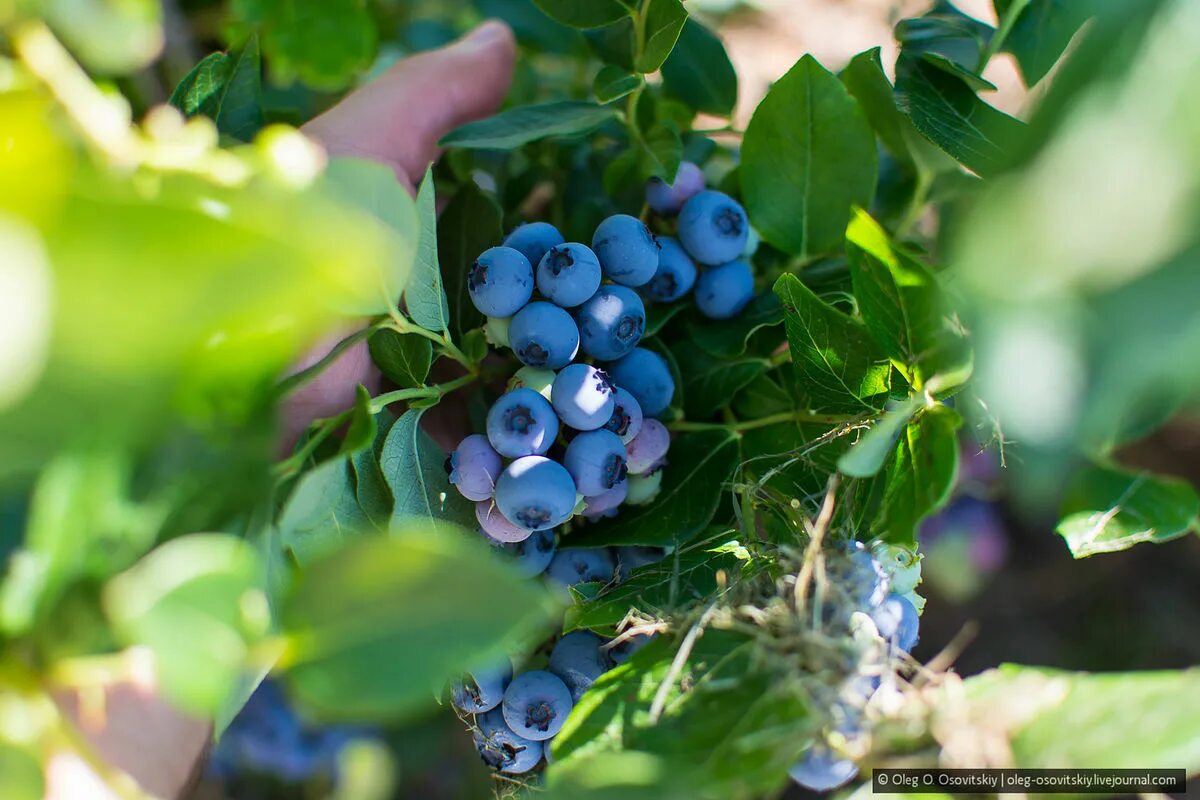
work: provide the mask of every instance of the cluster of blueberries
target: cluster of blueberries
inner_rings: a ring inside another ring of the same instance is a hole
[[[920,579],[920,566],[904,548],[881,545],[869,550],[862,542],[851,542],[847,552],[829,563],[827,567],[831,582],[845,594],[827,607],[826,624],[847,628],[855,645],[852,667],[838,688],[830,709],[830,728],[788,772],[797,784],[814,791],[829,791],[851,781],[859,772],[856,761],[841,754],[834,746],[834,739],[851,740],[862,733],[866,707],[877,693],[892,691],[884,682],[895,670],[896,661],[917,644],[919,631],[919,613],[914,601],[914,590]]]

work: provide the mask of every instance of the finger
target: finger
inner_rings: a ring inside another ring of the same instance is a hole
[[[449,131],[466,122],[490,115],[499,107],[509,88],[515,57],[515,41],[511,30],[502,22],[489,20],[452,45],[402,60],[378,78],[304,126],[305,131],[322,142],[332,154],[361,156],[392,165],[400,178],[418,184],[427,167],[438,155],[437,141]]]

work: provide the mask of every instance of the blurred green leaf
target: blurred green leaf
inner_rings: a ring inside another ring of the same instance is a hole
[[[641,147],[640,176],[643,180],[655,177],[671,182],[677,173],[682,157],[682,141],[678,130],[672,122],[658,122],[648,129],[639,143]]]
[[[763,238],[786,252],[808,257],[840,248],[853,205],[865,206],[871,199],[876,181],[877,157],[875,137],[859,105],[841,82],[810,56],[806,56],[774,84],[756,110],[744,136],[740,178],[743,196],[750,219]]]
[[[421,430],[420,425],[423,410],[407,410],[391,428],[384,443],[380,458],[380,468],[395,500],[393,518],[397,523],[412,522],[414,518],[435,528],[440,528],[448,522],[457,523],[470,529],[476,526],[473,504],[466,500],[449,482],[445,466],[446,456],[428,434]]]
[[[735,395],[731,408],[738,417],[755,419],[789,411],[795,409],[795,400],[771,374],[765,373],[755,378]]]
[[[580,45],[582,40],[579,32],[552,19],[537,7],[532,0],[475,0],[475,5],[482,17],[503,20],[512,28],[520,44],[551,53],[572,54]]]
[[[994,33],[992,27],[964,13],[947,0],[937,0],[927,12],[919,17],[900,20],[895,29],[895,36],[904,53],[911,55],[935,54],[967,71],[973,71],[978,68],[982,55]]]
[[[443,287],[437,247],[437,210],[432,165],[430,165],[421,183],[416,200],[416,211],[419,227],[416,256],[412,276],[405,288],[404,296],[407,312],[415,322],[430,331],[439,332],[449,330],[449,312],[447,299]]]
[[[937,405],[924,411],[905,428],[881,476],[875,479],[884,481],[882,504],[872,526],[874,531],[888,542],[915,549],[917,542],[917,528],[920,522],[939,508],[948,498],[957,473],[959,448],[956,431],[961,424],[961,418],[955,411],[943,405]]]
[[[242,47],[228,52],[210,54],[192,69],[175,88],[168,102],[189,117],[201,114],[212,118],[220,132],[244,141],[250,141],[264,124],[261,60],[257,35],[252,35]]]
[[[352,469],[348,460],[340,457],[325,462],[304,473],[292,491],[281,513],[277,524],[282,542],[292,553],[297,562],[303,566],[338,548],[354,538],[373,529],[357,500]]]
[[[921,58],[926,62],[954,77],[959,79],[975,92],[992,91],[997,91],[997,87],[993,84],[960,64],[938,53],[928,52],[921,54]]]
[[[606,63],[631,73],[635,72],[634,58],[636,49],[634,20],[632,16],[626,15],[615,22],[599,28],[585,31],[584,35],[589,45],[599,58]]]
[[[466,331],[481,326],[485,320],[470,299],[467,282],[470,266],[483,251],[499,243],[503,239],[501,211],[494,201],[486,195],[471,181],[461,187],[443,211],[438,225],[438,249],[442,270],[442,278],[448,299],[450,314],[450,334],[458,342]]]
[[[736,104],[738,83],[737,74],[720,39],[709,29],[693,18],[687,18],[676,46],[661,67],[664,92],[681,100],[697,111],[723,116],[731,116]]]
[[[599,104],[608,104],[628,95],[640,87],[643,83],[641,76],[630,73],[614,65],[604,65],[597,74],[593,82],[593,91]]]
[[[621,18],[630,15],[630,9],[620,0],[534,0],[535,4],[549,16],[561,23],[583,29],[600,27],[615,22]]]
[[[162,8],[158,0],[39,0],[32,9],[47,21],[70,48],[88,67],[105,75],[130,73],[151,63],[160,53],[163,47]]]
[[[246,664],[250,648],[270,627],[270,611],[262,588],[262,568],[254,547],[240,538],[221,534],[190,534],[161,545],[127,571],[107,582],[103,597],[105,612],[125,645],[146,645],[154,655],[157,673],[165,693],[182,708],[200,714],[215,714],[235,687]]]
[[[1200,497],[1194,487],[1182,480],[1140,471],[1136,472],[1100,465],[1089,465],[1073,477],[1067,490],[1056,532],[1063,537],[1075,558],[1124,550],[1143,542],[1164,542],[1184,535],[1195,528],[1200,514]]]
[[[690,341],[683,341],[672,350],[679,362],[684,382],[684,409],[688,419],[701,420],[710,417],[720,409],[727,406],[736,392],[770,367],[766,360],[753,358],[717,359]]]
[[[867,328],[876,342],[917,389],[944,392],[961,386],[971,375],[973,356],[962,325],[953,313],[935,275],[921,262],[891,241],[884,229],[865,212],[857,210],[847,230],[847,249],[855,296]]]
[[[359,506],[370,521],[377,527],[385,527],[389,524],[394,508],[394,499],[383,475],[379,461],[388,434],[396,418],[385,409],[375,414],[376,428],[375,437],[371,447],[354,453],[351,459],[355,492]]]
[[[739,315],[732,319],[718,321],[714,320],[694,321],[688,324],[689,339],[707,353],[718,358],[732,358],[744,354],[751,336],[763,328],[781,324],[784,319],[783,305],[775,292],[764,292],[756,297]]]
[[[384,328],[373,333],[369,341],[369,349],[372,359],[387,378],[397,384],[398,388],[414,388],[424,385],[429,372],[433,357],[431,340],[416,334],[402,334],[390,328]]]
[[[635,59],[635,67],[639,73],[648,73],[655,72],[661,67],[672,51],[688,18],[688,14],[680,0],[644,0],[641,12],[644,18],[643,27],[643,39],[640,43]]]
[[[476,535],[449,525],[435,528],[415,521],[385,537],[368,537],[319,561],[301,573],[282,611],[281,622],[291,644],[284,663],[289,683],[299,699],[325,717],[361,720],[390,719],[432,704],[431,691],[470,666],[502,656],[507,648],[549,626],[555,606],[549,594],[537,583],[520,578]]]
[[[365,0],[325,0],[319,3],[296,3],[291,0],[233,0],[231,10],[236,20],[257,29],[273,75],[282,84],[294,76],[313,87],[321,89],[339,89],[344,87],[359,73],[369,67],[375,54],[377,43],[376,23]]]
[[[657,335],[670,320],[689,306],[683,300],[667,304],[647,302],[646,307],[647,316],[643,339]]]
[[[736,467],[737,437],[730,431],[716,430],[681,434],[673,439],[659,497],[650,505],[626,509],[617,517],[586,526],[572,534],[572,544],[587,547],[619,545],[678,546],[689,541],[702,531],[714,517],[721,501],[729,499],[724,486]]]
[[[890,387],[891,368],[879,352],[863,324],[822,301],[795,276],[786,273],[776,282],[774,290],[783,303],[786,329],[798,386],[803,389],[813,410],[858,413],[881,409]]]
[[[894,157],[908,165],[913,161],[904,129],[912,125],[897,107],[892,87],[884,71],[880,55],[880,48],[876,47],[855,56],[839,75],[848,92],[857,100],[867,119],[880,139]]]
[[[1106,0],[993,0],[997,16],[1003,18],[1012,6],[1020,2],[1026,3],[1001,48],[1015,57],[1026,85],[1033,86],[1050,71],[1066,49],[1075,34],[1090,17],[1105,10]]]
[[[26,750],[4,742],[0,741],[0,795],[7,800],[43,800],[45,793],[45,782],[41,764],[37,756]]]
[[[872,425],[838,461],[838,470],[844,475],[857,478],[867,478],[877,474],[895,447],[897,440],[912,418],[922,406],[922,399],[918,396],[913,396],[906,401],[888,409],[884,415]]]
[[[466,123],[443,137],[440,142],[441,146],[453,148],[512,150],[530,142],[550,137],[578,135],[588,133],[616,116],[617,112],[615,108],[582,101],[564,100],[535,105],[518,107],[506,110],[486,119]]]
[[[360,384],[356,388],[356,399],[352,414],[341,444],[338,454],[347,456],[361,451],[368,447],[374,440],[376,435],[376,423],[371,408],[372,399],[366,387]]]

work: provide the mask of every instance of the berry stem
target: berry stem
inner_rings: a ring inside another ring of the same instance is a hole
[[[692,422],[684,420],[669,423],[668,428],[673,431],[691,431],[726,430],[736,433],[788,422],[822,424],[838,424],[857,419],[857,417],[846,415],[826,415],[803,412],[785,412],[753,420],[725,423]]]
[[[410,321],[393,308],[390,315],[392,320],[385,326],[402,334],[414,334],[428,339],[436,345],[443,354],[456,361],[466,368],[472,377],[478,375],[479,367],[455,345],[446,331],[438,333],[426,329]]]
[[[308,367],[287,377],[278,384],[277,391],[281,396],[306,383],[314,378],[322,372],[348,349],[359,342],[370,337],[374,332],[387,326],[387,318],[380,318],[375,320],[367,327],[354,332],[340,341],[320,360]]]

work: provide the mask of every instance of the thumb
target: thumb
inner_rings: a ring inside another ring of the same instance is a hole
[[[331,154],[360,156],[392,165],[398,177],[416,185],[438,153],[437,141],[449,131],[465,122],[492,114],[502,101],[510,85],[515,57],[515,39],[506,24],[494,20],[483,23],[465,37],[448,46],[402,60],[377,79],[354,92],[304,127],[305,132],[322,142]]]

